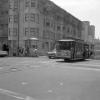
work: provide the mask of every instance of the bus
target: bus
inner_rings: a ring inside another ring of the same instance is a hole
[[[85,43],[85,42],[81,40],[69,39],[61,39],[63,40],[58,40],[55,47],[56,47],[56,57],[59,58],[64,59],[64,61],[73,60],[84,59],[88,59],[90,57],[90,53],[89,48],[90,48],[88,43]]]

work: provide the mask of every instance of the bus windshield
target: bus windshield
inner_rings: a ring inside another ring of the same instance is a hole
[[[67,42],[63,41],[59,41],[56,45],[56,49],[59,50],[70,50],[71,46],[71,42],[65,41]]]

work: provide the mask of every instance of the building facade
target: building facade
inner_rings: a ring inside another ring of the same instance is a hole
[[[0,0],[0,50],[2,50],[2,48],[3,44],[7,44],[8,42],[8,0]]]
[[[95,26],[94,25],[90,25],[89,30],[89,35],[88,33],[89,38],[89,42],[94,44],[95,34]]]
[[[9,15],[8,36],[10,51],[10,55],[19,55],[19,50],[22,51],[28,48],[28,49],[33,48],[37,48],[39,52],[40,55],[44,55],[45,54],[49,51],[53,49],[57,40],[61,39],[72,38],[78,39],[82,39],[84,40],[85,38],[83,34],[83,22],[78,19],[66,11],[62,9],[52,2],[48,0],[9,0]]]
[[[86,41],[85,42],[94,44],[95,30],[95,26],[94,25],[90,25],[90,22],[88,21],[83,21],[82,28],[83,26],[82,33],[82,40]]]

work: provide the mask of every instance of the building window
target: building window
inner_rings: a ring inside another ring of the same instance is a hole
[[[30,28],[30,33],[31,33],[35,34],[35,28]]]
[[[9,15],[9,22],[13,22],[13,15]]]
[[[9,15],[9,22],[13,22],[13,20],[15,24],[16,23],[18,22],[18,16],[16,15]]]
[[[31,0],[31,7],[36,7],[36,0]]]
[[[70,28],[68,26],[67,32],[69,33],[70,32]]]
[[[46,26],[49,27],[50,27],[50,22],[46,22]]]
[[[38,37],[39,32],[39,28],[30,28],[30,35],[33,36]]]
[[[13,28],[13,36],[17,36],[17,31],[19,30],[17,28]]]
[[[25,21],[26,23],[29,19],[29,14],[27,12],[25,15]]]
[[[14,9],[17,9],[18,7],[18,1],[16,0],[14,0]]]
[[[8,30],[8,36],[10,36],[10,27]]]
[[[81,38],[81,32],[79,32],[78,35],[79,38]]]
[[[36,19],[37,17],[36,22],[37,23],[39,23],[39,14],[36,14]]]
[[[42,44],[42,47],[44,50],[45,46],[44,41]]]
[[[25,7],[29,7],[30,5],[30,1],[29,0],[25,0]]]
[[[33,13],[31,13],[30,17],[30,21],[37,23],[39,23],[39,14]]]
[[[56,24],[55,26],[55,21],[53,24],[53,28],[55,31]]]
[[[60,31],[61,29],[61,27],[59,26],[57,26],[57,31]]]
[[[76,29],[74,27],[73,31],[73,35],[76,36]]]
[[[18,21],[18,16],[16,15],[14,15],[14,23],[17,23]]]
[[[49,42],[45,42],[45,50],[49,51]]]
[[[47,33],[44,29],[43,31],[43,39],[46,39],[47,37]]]
[[[66,29],[65,25],[64,27],[63,25],[62,30],[65,31]]]
[[[25,35],[26,37],[29,32],[29,28],[25,28]]]
[[[31,13],[30,17],[30,21],[35,22],[35,14],[33,13]]]
[[[4,26],[4,24],[1,24],[2,29]]]
[[[43,39],[50,39],[51,37],[51,32],[47,30],[44,30],[43,33]]]
[[[43,26],[45,26],[46,19],[44,18],[43,22]]]
[[[9,32],[8,35],[10,36],[12,33],[12,36],[17,36],[18,30],[17,28],[9,28]]]
[[[8,11],[5,11],[5,14],[8,14]]]
[[[50,27],[52,23],[49,18],[45,17],[43,22],[43,26],[48,27]]]
[[[9,0],[9,9],[13,9],[13,2]]]

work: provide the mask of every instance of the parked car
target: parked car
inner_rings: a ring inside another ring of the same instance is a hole
[[[48,57],[51,59],[52,59],[56,58],[56,50],[55,49],[47,53]]]
[[[8,52],[6,51],[4,51],[0,50],[0,57],[3,57],[8,56]]]

